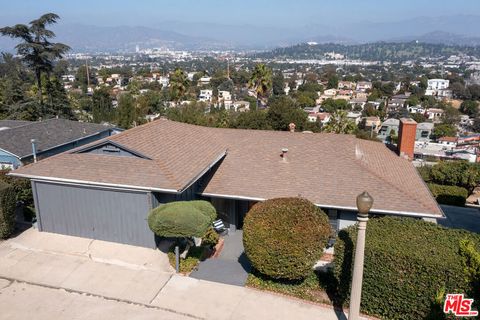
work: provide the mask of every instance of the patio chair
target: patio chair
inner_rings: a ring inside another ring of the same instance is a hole
[[[226,228],[222,220],[220,219],[217,220],[212,223],[212,224],[215,231],[220,234],[224,234],[224,233],[228,234],[228,228]]]

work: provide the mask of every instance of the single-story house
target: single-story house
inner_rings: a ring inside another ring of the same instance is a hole
[[[374,198],[373,213],[380,215],[392,214],[420,218],[440,218],[444,215],[423,181],[411,163],[392,152],[382,143],[358,139],[352,135],[213,128],[203,127],[160,119],[87,145],[20,168],[12,172],[12,176],[31,179],[40,230],[154,248],[157,240],[147,225],[147,215],[151,209],[165,203],[182,200],[205,199],[212,203],[231,231],[242,228],[244,217],[253,204],[270,198],[299,196],[308,199],[326,211],[333,226],[337,230],[354,223],[356,218],[356,196],[366,189]]]
[[[36,154],[36,159],[42,159],[74,148],[109,136],[120,131],[112,126],[97,124],[80,122],[54,118],[49,120],[34,122],[25,121],[5,120],[0,120],[0,167],[12,169],[34,161],[34,149]]]

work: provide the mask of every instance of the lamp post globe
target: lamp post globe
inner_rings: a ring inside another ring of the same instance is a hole
[[[373,199],[368,192],[364,191],[364,192],[358,195],[356,199],[356,203],[359,215],[368,215],[368,214],[370,210],[373,205]]]

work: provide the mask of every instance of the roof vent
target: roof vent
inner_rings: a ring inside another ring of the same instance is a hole
[[[296,125],[292,122],[293,123],[290,123],[288,127],[289,127],[289,131],[291,132],[295,132]]]
[[[283,148],[281,149],[281,153],[280,157],[282,158],[282,162],[286,162],[284,163],[288,162],[287,154],[288,152],[288,148]]]

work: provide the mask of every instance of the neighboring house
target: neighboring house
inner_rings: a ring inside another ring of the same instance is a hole
[[[201,85],[208,85],[210,83],[211,79],[211,77],[204,76],[202,77],[198,80],[198,83]]]
[[[377,136],[377,138],[383,141],[384,142],[388,142],[393,130],[393,132],[394,136],[398,135],[399,129],[399,121],[400,120],[391,118],[386,120],[382,123],[382,124]]]
[[[34,139],[36,154],[37,159],[42,159],[74,148],[112,135],[119,130],[111,126],[73,121],[62,119],[50,119],[45,121],[33,122],[5,120],[0,121],[0,166],[10,168],[16,168],[34,161],[32,139]]]
[[[213,90],[209,89],[204,89],[206,90],[201,90],[199,96],[199,101],[204,102],[212,102]]]
[[[231,109],[232,109],[236,112],[244,112],[250,110],[250,103],[247,101],[236,101],[231,105]]]
[[[353,135],[211,128],[191,125],[160,119],[116,135],[15,170],[10,175],[31,179],[34,194],[39,230],[154,248],[158,240],[147,225],[147,215],[151,209],[171,201],[202,199],[210,201],[216,208],[219,216],[232,231],[242,227],[246,213],[257,202],[279,197],[304,197],[325,210],[336,230],[356,223],[356,196],[366,190],[374,197],[374,203],[371,213],[378,215],[399,215],[420,218],[443,218],[443,213],[411,163],[399,157],[381,143],[358,139]]]
[[[229,110],[231,108],[232,104],[232,97],[230,92],[228,91],[218,91],[218,102],[219,104],[223,104],[224,108]]]
[[[449,98],[453,95],[451,90],[447,90],[449,86],[449,80],[439,79],[429,79],[428,82],[427,88],[425,92],[425,95],[430,96],[435,96]]]
[[[352,109],[355,110],[355,108],[359,108],[362,110],[364,110],[365,106],[367,103],[367,98],[354,98],[348,102]]]
[[[422,141],[422,142],[431,140],[431,135],[434,127],[433,123],[426,122],[422,122],[417,125],[416,134],[416,141]]]
[[[365,128],[369,130],[373,130],[377,133],[380,129],[381,125],[381,121],[379,117],[375,116],[369,116],[371,117],[366,117],[364,118],[365,124]]]
[[[438,143],[442,145],[449,146],[447,147],[452,147],[456,148],[457,147],[458,139],[457,137],[442,137],[438,139]]]
[[[360,112],[348,112],[347,114],[347,118],[351,120],[357,125],[361,122],[362,117],[362,113]]]
[[[425,115],[428,120],[432,120],[434,122],[439,122],[443,119],[441,119],[444,113],[444,110],[442,109],[434,108],[430,108],[425,111]]]
[[[371,81],[370,82],[361,81],[357,83],[356,88],[357,91],[364,92],[368,90],[371,90],[373,86]]]
[[[409,113],[417,114],[415,113],[424,114],[425,112],[425,108],[424,108],[420,105],[416,105],[418,106],[410,106],[406,109],[410,112]]]
[[[332,97],[336,95],[337,94],[337,90],[335,89],[326,89],[325,91],[324,89],[323,96],[329,97]]]
[[[353,90],[356,88],[356,84],[355,82],[347,81],[339,81],[338,84],[338,89]]]

